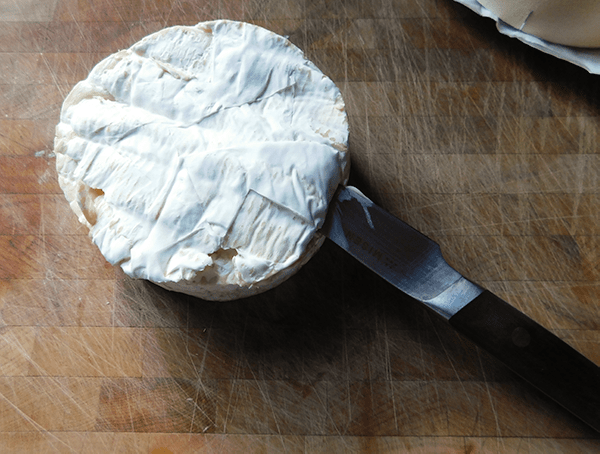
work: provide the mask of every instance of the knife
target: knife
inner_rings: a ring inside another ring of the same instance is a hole
[[[489,291],[468,280],[446,262],[437,243],[376,205],[355,187],[339,187],[330,205],[322,231],[327,237],[397,288],[441,315],[459,332],[477,345],[490,353],[528,382],[600,433],[600,368],[551,332]]]

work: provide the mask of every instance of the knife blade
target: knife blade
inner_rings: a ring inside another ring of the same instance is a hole
[[[548,330],[489,291],[465,278],[445,261],[439,245],[421,233],[376,205],[355,187],[339,187],[330,205],[322,231],[326,236],[388,282],[441,315],[459,332],[480,347],[493,355],[518,375],[600,433],[600,368],[594,363]]]

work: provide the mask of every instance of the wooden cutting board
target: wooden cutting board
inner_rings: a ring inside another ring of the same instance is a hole
[[[133,281],[106,263],[77,222],[57,185],[52,133],[65,95],[100,59],[165,26],[222,18],[250,21],[286,36],[338,84],[346,100],[351,130],[352,183],[385,208],[438,241],[452,266],[506,299],[600,364],[600,126],[599,77],[498,34],[494,24],[450,0],[109,0],[0,0],[0,453],[228,453],[245,452],[333,453],[386,452],[427,453],[599,452],[599,436],[519,380],[495,360],[452,331],[440,318],[390,287],[329,242],[292,280],[263,295],[238,302],[212,303],[170,293],[142,281]]]

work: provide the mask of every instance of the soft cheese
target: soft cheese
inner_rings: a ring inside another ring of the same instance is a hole
[[[260,27],[234,21],[212,21],[192,27],[171,27],[156,33],[98,63],[86,79],[77,84],[65,100],[56,132],[55,149],[60,184],[78,219],[90,229],[90,237],[110,263],[118,265],[131,277],[148,279],[167,288],[208,299],[227,300],[247,296],[271,288],[291,275],[316,252],[323,239],[318,233],[336,187],[347,180],[349,166],[347,150],[348,128],[342,97],[334,83],[304,57],[303,53],[286,39]]]
[[[553,43],[586,48],[595,48],[600,47],[600,31],[598,26],[600,18],[600,2],[592,0],[478,0],[478,2],[502,20],[516,29]]]

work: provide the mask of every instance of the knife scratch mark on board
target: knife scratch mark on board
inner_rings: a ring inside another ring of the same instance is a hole
[[[114,6],[114,4],[113,4],[111,9],[116,12],[122,24],[126,25],[126,22],[122,14],[121,13],[120,8]]]
[[[28,422],[40,432],[45,434],[73,452],[76,452],[71,446],[62,440],[52,433],[47,430],[28,415],[9,399],[0,391],[0,400],[4,401],[20,415],[24,419]]]
[[[389,392],[394,420],[394,427],[396,431],[399,431],[398,409],[397,410],[395,390],[393,385],[394,381],[393,376],[393,366],[390,351],[390,340],[387,325],[384,320],[383,326],[384,346],[384,356],[385,374],[386,382],[389,386]],[[372,382],[372,377],[369,377],[369,382]],[[370,376],[370,367],[369,369],[369,374]]]
[[[14,137],[10,135],[0,132],[0,137],[5,144],[8,150],[8,143],[14,144],[19,148],[27,151],[31,153],[35,152],[34,148],[26,142],[22,142],[18,140]],[[45,153],[39,156],[36,152],[35,155],[37,157],[43,157]]]
[[[169,22],[169,20],[171,17],[176,6],[181,10],[183,10],[182,6],[180,1],[172,1],[168,11],[164,16],[163,23],[163,27],[166,27]]]
[[[494,422],[496,430],[495,436],[499,437],[503,437],[502,431],[502,427],[500,423],[500,420],[498,412],[496,408],[495,401],[493,397],[490,389],[490,385],[488,380],[484,380],[484,384],[487,396],[494,419]]]
[[[54,71],[49,62],[47,57],[44,52],[41,52],[40,55],[44,64],[46,67],[51,76],[53,82],[60,94],[60,98],[63,99],[65,98],[67,93],[66,92],[63,88],[59,82],[58,78],[55,71]]]

